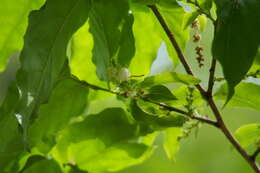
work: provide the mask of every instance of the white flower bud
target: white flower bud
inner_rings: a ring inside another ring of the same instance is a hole
[[[130,77],[130,73],[128,69],[126,68],[120,68],[118,71],[118,80],[121,81],[125,81]]]

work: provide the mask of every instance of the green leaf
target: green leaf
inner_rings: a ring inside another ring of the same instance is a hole
[[[246,107],[258,110],[260,110],[260,86],[256,84],[252,83],[247,83],[243,82],[236,86],[236,91],[234,95],[227,105],[228,106]],[[228,87],[226,83],[219,88],[215,95],[215,97],[216,99],[225,101],[226,97],[228,94]]]
[[[214,57],[218,59],[222,66],[225,78],[227,80],[229,92],[227,99],[228,101],[234,93],[234,88],[244,77],[250,68],[254,60],[258,47],[260,44],[260,37],[259,33],[260,27],[260,23],[255,21],[259,21],[260,15],[260,1],[256,0],[242,0],[238,1],[222,0],[222,1],[216,1],[218,10],[217,12],[218,18],[218,22],[216,30],[216,34],[213,43],[213,47],[212,51]]]
[[[202,33],[205,30],[207,22],[207,17],[204,15],[199,15],[201,14],[197,11],[193,11],[195,12],[190,12],[186,13],[184,18],[183,23],[182,25],[184,29],[187,29],[195,20],[198,21],[199,27],[199,29]]]
[[[243,147],[246,147],[252,144],[258,144],[259,146],[260,138],[260,124],[249,124],[241,127],[236,130],[235,135],[236,138]]]
[[[60,167],[56,161],[43,158],[34,158],[37,156],[35,156],[32,158],[29,159],[34,159],[33,161],[29,160],[29,162],[31,161],[28,166],[22,173],[62,173],[62,171]]]
[[[209,12],[210,8],[211,9],[213,2],[213,0],[196,0],[199,6],[204,10],[206,10],[206,12]]]
[[[94,46],[92,34],[88,31],[89,29],[89,24],[87,21],[73,36],[70,43],[70,49],[71,53],[70,58],[70,62],[69,62],[71,73],[75,76],[80,79],[99,86],[107,87],[107,83],[100,80],[99,79],[96,74],[96,67],[91,58],[92,58],[92,50]],[[89,100],[90,98],[93,103],[93,101],[101,98],[103,99],[106,97],[111,95],[109,93],[105,93],[101,91],[95,91],[91,90],[89,94]]]
[[[174,127],[176,128],[170,128],[165,130],[164,143],[164,145],[163,146],[168,158],[171,160],[175,161],[175,156],[177,152],[178,152],[180,147],[179,148],[179,143],[180,137],[181,137],[183,133],[181,128],[180,128]]]
[[[139,3],[145,5],[151,5],[155,4],[160,0],[132,0],[133,3]]]
[[[166,84],[169,83],[173,83],[177,82],[178,83],[182,83],[187,85],[191,85],[200,83],[200,80],[190,75],[186,75],[175,72],[171,72],[169,73],[164,73],[156,75],[146,77],[140,84],[141,87],[150,87],[156,85]]]
[[[195,11],[193,12],[189,12],[184,15],[184,20],[182,24],[183,25],[183,29],[187,29],[192,23],[192,22],[196,20],[196,19],[199,15],[199,12]]]
[[[68,173],[88,173],[88,172],[80,170],[77,166],[70,165],[70,169]]]
[[[171,31],[175,36],[176,40],[182,51],[184,51],[187,43],[189,39],[189,29],[183,29],[183,24],[182,24],[184,20],[186,12],[185,12],[184,8],[179,5],[176,0],[163,0],[158,7],[159,10],[165,20]],[[169,55],[173,61],[175,66],[178,64],[179,60],[178,56],[169,39],[167,35],[166,37],[165,31],[162,28],[158,21],[158,32],[161,33],[161,36],[166,44]]]
[[[69,0],[48,0],[45,5],[38,11],[34,11],[30,14],[29,25],[24,39],[25,39],[24,47],[21,53],[21,68],[18,72],[18,85],[22,94],[22,99],[19,108],[19,114],[22,114],[23,120],[24,136],[27,137],[27,128],[32,115],[36,112],[40,104],[45,103],[50,95],[53,87],[65,63],[66,57],[66,50],[68,42],[73,34],[79,27],[83,25],[87,18],[90,6],[90,0],[77,0],[73,1]]]
[[[136,100],[132,100],[130,106],[130,110],[133,117],[137,122],[141,123],[141,125],[145,127],[154,131],[160,130],[171,127],[179,127],[183,125],[186,122],[187,118],[183,117],[185,116],[177,115],[173,116],[173,115],[159,117],[158,115],[151,114],[143,111],[139,106]]]
[[[43,4],[45,0],[18,0],[14,1],[8,0],[1,0],[0,13],[0,68],[0,72],[2,72],[5,68],[7,64],[8,60],[12,53],[21,49],[23,44],[23,36],[25,32],[28,23],[27,18],[30,12],[31,11],[40,8]]]
[[[55,139],[60,130],[67,126],[72,119],[80,115],[84,110],[86,106],[87,97],[88,89],[71,79],[66,79],[59,82],[54,89],[48,103],[41,106],[38,113],[38,117],[33,124],[29,127],[29,141],[31,148],[35,147],[41,152],[45,153],[49,152],[56,142]]]
[[[103,144],[101,144],[96,142],[92,142],[92,144],[86,143],[80,143],[79,145],[71,147],[71,152],[77,154],[76,162],[82,170],[89,170],[90,172],[117,171],[118,171],[127,167],[142,163],[145,160],[150,157],[153,152],[153,147],[149,147],[143,144],[133,143],[119,143],[109,147],[106,147],[106,149],[101,149],[104,148],[99,146]],[[98,151],[95,150],[91,152],[85,147],[92,147],[92,145],[97,145],[96,148],[99,147]],[[87,157],[82,154],[87,154]]]
[[[129,67],[131,74],[136,75],[145,75],[149,73],[152,64],[157,55],[157,52],[159,48],[162,41],[160,34],[157,30],[157,24],[153,15],[148,8],[149,7],[142,6],[134,5],[131,9],[133,13],[134,17],[133,32],[134,32],[135,42],[136,52],[134,58],[133,58]]]
[[[102,80],[107,80],[108,78],[107,74],[108,68],[113,66],[114,64],[125,67],[128,67],[133,56],[135,52],[134,41],[133,32],[132,34],[133,15],[129,13],[129,7],[128,0],[109,0],[111,1],[103,0],[99,0],[94,2],[91,10],[90,17],[90,31],[93,35],[94,40],[93,57],[93,61],[97,68],[97,73],[98,77]]]
[[[22,133],[21,135],[21,130],[19,126],[19,124],[15,116],[15,110],[17,106],[17,104],[19,100],[19,92],[17,86],[13,83],[9,88],[7,95],[1,107],[0,108],[0,158],[0,170],[4,172],[8,172],[12,168],[13,164],[19,156],[20,153],[24,151]]]
[[[85,120],[81,122],[73,124],[63,132],[56,149],[57,149],[56,157],[62,158],[65,162],[76,163],[80,169],[92,172],[112,171],[116,171],[129,166],[141,163],[151,155],[153,149],[154,148],[138,142],[135,138],[145,133],[139,130],[141,130],[138,124],[131,120],[124,110],[120,108],[109,108],[111,109],[106,109],[98,114],[94,114],[87,116]]]
[[[148,93],[144,95],[144,97],[154,101],[162,102],[167,101],[175,100],[177,99],[171,92],[168,88],[162,85],[156,85],[152,87],[148,90]]]
[[[85,23],[73,36],[71,40],[70,48],[71,52],[70,61],[70,65],[71,73],[76,76],[81,80],[83,80],[87,81],[91,83],[99,84],[101,82],[100,81],[95,73],[96,73],[96,67],[94,63],[93,63],[91,59],[92,55],[92,50],[94,45],[93,40],[91,33],[89,33],[89,23]]]
[[[172,102],[171,101],[171,105],[175,106],[176,107],[185,107],[183,106],[187,105],[187,96],[189,92],[190,94],[188,87],[186,86],[182,86],[178,88],[172,91],[172,92],[177,98],[178,99]],[[194,90],[193,93],[193,105],[197,107],[201,106],[204,102],[204,100],[201,95],[199,91],[198,90]]]

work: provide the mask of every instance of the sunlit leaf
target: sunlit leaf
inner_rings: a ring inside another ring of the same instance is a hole
[[[260,86],[256,84],[252,83],[247,83],[243,82],[236,86],[236,91],[234,95],[227,105],[227,106],[246,107],[258,110],[260,110]],[[216,93],[215,96],[216,99],[225,101],[226,98],[228,94],[228,88],[226,83],[222,85]]]
[[[64,159],[71,163],[76,163],[80,169],[92,172],[109,171],[114,171],[143,162],[148,157],[151,155],[153,148],[144,144],[138,142],[134,139],[140,135],[147,134],[147,131],[140,132],[140,126],[130,119],[130,118],[122,108],[108,108],[98,114],[89,115],[84,121],[72,125],[64,131],[57,146],[58,154]]]
[[[157,27],[154,16],[153,15],[148,8],[149,7],[144,7],[142,8],[138,6],[134,6],[130,9],[133,11],[134,19],[133,30],[135,39],[135,43],[136,51],[135,55],[131,62],[129,69],[132,75],[147,75],[150,71],[150,69],[154,59],[156,58],[158,50],[162,41],[161,37],[157,31]],[[141,66],[142,68],[139,67]]]
[[[260,138],[260,124],[249,124],[241,127],[236,130],[235,135],[236,138],[243,147],[246,147],[252,144],[258,144],[259,146]]]
[[[171,31],[175,36],[177,42],[180,48],[184,51],[186,47],[186,45],[189,39],[189,29],[183,29],[183,25],[182,23],[184,20],[186,12],[185,12],[184,8],[179,5],[175,0],[174,1],[168,0],[164,1],[166,0],[162,1],[158,7],[159,10],[165,20]],[[172,45],[168,37],[169,36],[166,36],[165,32],[162,28],[162,27],[158,22],[158,28],[161,35],[167,46],[167,49],[169,53],[169,55],[173,61],[175,66],[178,64],[179,60],[176,51]],[[167,5],[163,4],[165,3],[169,5]]]
[[[143,82],[140,83],[141,87],[151,87],[151,86],[164,84],[171,83],[181,83],[189,85],[190,84],[196,84],[200,83],[200,80],[194,77],[189,75],[185,75],[180,73],[175,72],[172,72],[168,73],[164,73],[156,75],[146,77]]]
[[[9,56],[16,51],[18,51],[22,49],[23,41],[23,36],[25,33],[26,28],[28,23],[27,19],[29,14],[32,10],[38,9],[42,6],[45,1],[46,0],[18,0],[14,1],[10,0],[1,0],[0,11],[0,66],[0,72],[2,72],[5,68],[7,64]]]
[[[182,130],[183,129],[175,127],[177,128],[170,128],[166,130],[165,130],[164,134],[165,132],[164,141],[164,149],[169,159],[173,160],[174,162],[175,160],[175,156],[176,154],[179,150],[179,142],[180,138],[182,135]]]

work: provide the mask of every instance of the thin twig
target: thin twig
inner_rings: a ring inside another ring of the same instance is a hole
[[[197,84],[196,87],[199,90],[201,94],[206,100],[215,116],[217,120],[218,125],[216,126],[223,132],[226,137],[230,142],[249,164],[253,169],[256,173],[260,173],[260,169],[257,163],[253,160],[251,158],[249,155],[236,140],[231,133],[227,128],[217,107],[212,97],[212,94],[208,94],[202,87],[201,85]],[[162,27],[166,33],[176,51],[179,58],[187,73],[194,76],[193,72],[192,72],[191,68],[187,62],[185,57],[180,48],[175,38],[175,37],[169,28],[164,19],[155,5],[151,5],[147,7],[150,7],[160,23]]]
[[[260,167],[258,165],[242,147],[239,143],[233,136],[226,126],[218,109],[211,96],[208,100],[208,103],[216,118],[218,123],[219,123],[220,128],[223,133],[230,142],[249,164],[254,170],[256,173],[260,173]]]
[[[210,70],[209,69],[210,72],[208,84],[208,91],[207,89],[208,94],[212,95],[212,91],[214,86],[214,81],[215,83],[214,79],[216,66],[216,59],[212,57],[212,60]]]
[[[259,153],[260,155],[260,147],[258,147],[256,151],[251,155],[252,160],[256,160],[256,159],[258,155]]]
[[[195,76],[193,72],[191,67],[190,66],[187,62],[185,57],[174,35],[169,28],[164,19],[155,5],[149,5],[148,7],[152,10],[159,22],[163,28],[169,39],[172,45],[176,51],[177,54],[186,72],[190,75]],[[206,95],[206,91],[205,90],[201,85],[197,84],[198,85],[195,85],[198,90],[203,94],[201,95]]]
[[[206,123],[212,125],[216,127],[218,127],[218,123],[215,121],[208,118],[195,115],[191,115],[187,112],[177,108],[171,106],[164,103],[161,103],[155,102],[146,98],[142,98],[144,101],[149,102],[164,108],[164,109],[182,114],[192,119],[198,120],[204,123]]]
[[[72,75],[72,79],[84,86],[88,87],[94,90],[98,90],[108,92],[112,94],[119,94],[117,92],[104,88],[103,88],[99,86],[94,85],[89,83],[88,82],[77,79],[77,77],[73,76]]]
[[[155,102],[146,98],[140,98],[145,101],[159,106],[162,107],[167,110],[170,111],[176,112],[186,116],[192,119],[198,120],[205,123],[215,126],[217,126],[217,122],[208,118],[196,116],[197,115],[189,115],[189,113],[178,108],[165,104],[166,103],[161,103]],[[117,95],[121,95],[120,93],[98,86],[91,84],[85,81],[78,80],[75,76],[72,76],[72,79],[84,86],[87,87],[88,87],[94,90],[98,90],[111,93]]]

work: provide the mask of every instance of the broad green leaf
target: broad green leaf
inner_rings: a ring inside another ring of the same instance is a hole
[[[86,104],[88,89],[71,79],[67,79],[59,82],[56,86],[53,91],[51,96],[47,104],[43,104],[40,108],[38,113],[38,117],[33,124],[29,127],[29,143],[31,148],[35,147],[41,152],[46,153],[53,147],[56,142],[56,139],[58,132],[68,125],[72,119],[80,115],[84,111]]]
[[[70,65],[71,73],[76,76],[81,80],[84,80],[89,82],[92,83],[98,84],[99,80],[96,74],[95,75],[96,69],[96,68],[91,59],[92,55],[92,50],[94,45],[93,40],[91,33],[89,33],[89,25],[90,24],[86,23],[73,35],[71,42],[70,48],[71,50]]]
[[[159,117],[158,115],[151,114],[144,111],[140,108],[136,100],[132,100],[130,106],[130,111],[133,117],[137,122],[141,123],[145,128],[146,125],[148,129],[151,129],[155,131],[158,130],[160,130],[171,127],[179,127],[183,125],[186,121],[187,120],[184,116],[178,115],[173,116],[173,115]]]
[[[69,0],[48,0],[43,8],[38,11],[34,11],[30,14],[29,25],[25,37],[24,47],[21,53],[21,67],[18,73],[18,85],[22,94],[22,100],[19,106],[19,112],[22,116],[25,139],[27,136],[27,128],[32,115],[36,112],[39,107],[39,105],[46,102],[57,79],[65,63],[66,57],[66,52],[67,44],[73,34],[79,27],[83,25],[87,18],[90,6],[90,0],[77,0],[73,1]]]
[[[260,15],[260,0],[243,0],[237,1],[223,0],[221,1],[216,1],[218,11],[217,12],[218,17],[218,21],[215,38],[214,37],[212,53],[214,57],[221,63],[225,78],[227,80],[229,93],[228,91],[227,101],[231,98],[234,93],[234,88],[244,77],[250,68],[254,60],[258,47],[260,44],[260,36],[259,32],[260,28],[260,23],[255,21],[259,21]]]
[[[135,44],[136,50],[134,58],[133,58],[129,67],[131,74],[136,75],[147,75],[150,71],[151,66],[153,62],[157,55],[157,52],[159,48],[162,41],[161,37],[158,32],[157,29],[157,24],[153,15],[147,7],[145,7],[141,8],[141,7],[137,5],[133,5],[131,9],[133,13],[134,17],[133,31],[135,39]]]
[[[144,95],[145,98],[155,101],[162,102],[174,100],[178,99],[171,93],[171,92],[168,88],[162,85],[156,85],[152,87],[148,90],[148,93]]]
[[[43,158],[39,158],[32,160],[28,165],[28,167],[21,173],[62,173],[62,171],[60,167],[56,161],[48,159]]]
[[[228,106],[246,107],[251,108],[258,110],[260,110],[260,86],[256,84],[252,83],[247,83],[243,82],[236,86],[235,93],[234,95],[227,105]],[[225,101],[226,98],[228,94],[228,87],[226,83],[219,88],[215,95],[215,97],[216,99]]]
[[[236,138],[243,147],[246,147],[252,144],[258,144],[259,146],[260,138],[260,124],[249,124],[241,127],[236,130],[235,135]]]
[[[19,92],[17,86],[13,83],[9,88],[7,95],[1,107],[0,108],[0,158],[0,170],[4,172],[9,172],[9,169],[11,169],[13,164],[19,156],[20,153],[24,151],[22,133],[21,135],[21,130],[19,126],[19,124],[15,116],[15,110],[17,106],[17,104],[19,100]]]
[[[108,171],[112,172],[118,171],[127,167],[142,163],[144,161],[151,156],[154,148],[148,146],[144,144],[132,143],[117,143],[112,146],[104,148],[100,143],[92,141],[91,144],[86,142],[86,143],[83,142],[76,145],[72,145],[70,150],[72,154],[71,155],[76,157],[76,162],[82,170],[87,170],[91,172],[101,172]],[[98,148],[98,150],[93,149],[95,144],[95,148]],[[92,150],[90,153],[90,148]]]
[[[164,133],[165,133],[164,140],[164,144],[163,146],[168,158],[171,160],[175,161],[175,156],[176,154],[179,150],[179,143],[180,137],[181,137],[183,133],[181,128],[180,128],[174,127],[176,128],[172,128],[166,129]]]
[[[76,123],[67,128],[63,133],[56,148],[57,151],[54,157],[61,158],[65,162],[76,163],[80,169],[92,172],[112,171],[116,171],[129,166],[140,163],[151,155],[153,148],[144,144],[138,142],[135,138],[148,132],[141,130],[139,125],[132,120],[130,118],[122,108],[108,108],[98,114],[93,114],[86,117],[84,121]]]
[[[183,7],[180,6],[177,2],[178,1],[165,0],[167,1],[162,1],[158,7],[158,9],[162,15],[165,20],[171,31],[175,36],[177,42],[181,49],[184,51],[187,43],[189,39],[189,29],[183,29],[183,23],[185,16],[186,13]],[[158,28],[157,28],[159,33],[161,33],[161,36],[166,44],[169,55],[173,61],[175,66],[179,63],[179,59],[176,52],[164,30],[163,30],[161,25],[157,21]],[[171,5],[165,5],[165,3],[169,4]]]
[[[31,10],[39,9],[43,4],[45,0],[14,0],[16,1],[8,0],[1,0],[0,11],[0,66],[0,72],[2,72],[5,68],[7,64],[8,60],[12,53],[21,49],[23,44],[23,36],[25,33],[26,28],[28,23],[27,19],[29,14]]]
[[[92,50],[94,45],[93,41],[93,37],[89,31],[89,23],[85,23],[73,36],[71,40],[70,48],[71,52],[70,61],[70,69],[72,74],[81,80],[83,80],[96,85],[104,87],[108,87],[106,83],[99,80],[96,74],[96,67],[91,58],[92,56]],[[110,95],[111,94],[100,91],[90,91],[89,96],[92,102],[97,99],[103,98],[110,96]]]
[[[172,72],[168,73],[164,73],[156,75],[146,77],[141,83],[140,82],[141,87],[150,87],[156,85],[166,84],[169,83],[173,83],[177,82],[178,83],[182,83],[187,85],[191,85],[200,83],[200,80],[190,75],[186,75],[175,72]]]
[[[93,61],[97,68],[97,76],[102,80],[109,80],[107,75],[109,67],[112,67],[114,64],[120,66],[124,67],[128,67],[133,56],[135,52],[134,41],[133,32],[132,34],[133,15],[129,11],[129,7],[128,0],[109,0],[111,1],[103,0],[96,0],[93,4],[90,15],[90,29],[89,29],[93,36],[94,41],[93,56]]]

